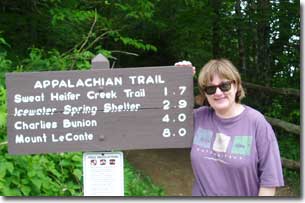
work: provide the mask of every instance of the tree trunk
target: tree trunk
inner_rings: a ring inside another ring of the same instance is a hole
[[[248,10],[247,14],[248,24],[247,37],[248,41],[246,41],[247,45],[246,44],[248,59],[247,57],[248,70],[248,74],[250,75],[248,79],[251,79],[251,81],[257,81],[256,77],[259,72],[258,59],[258,39],[256,25],[257,27],[256,15],[255,17],[257,8],[256,1],[249,1],[248,4]]]
[[[300,90],[291,88],[276,88],[265,86],[255,84],[247,82],[243,82],[243,85],[247,88],[256,89],[260,91],[265,91],[271,93],[280,94],[288,96],[292,96],[296,98],[300,98]]]
[[[270,67],[270,39],[269,35],[270,33],[269,18],[270,8],[270,4],[269,0],[258,0],[257,3],[257,28],[258,44],[257,42],[258,47],[257,51],[258,61],[258,68],[260,71],[256,73],[260,80],[260,81],[264,81],[266,84],[270,84],[272,78],[269,73],[271,72]]]
[[[241,4],[240,0],[236,0],[235,9],[236,14],[237,18],[236,28],[237,32],[238,42],[239,62],[239,67],[241,67],[241,73],[243,73],[246,77],[246,64],[245,51],[243,35],[242,33],[244,33],[242,19],[241,8],[240,4]]]
[[[221,37],[220,16],[220,11],[221,1],[219,0],[211,0],[210,2],[212,7],[213,13],[212,26],[212,48],[213,56],[214,58],[218,58],[221,57],[221,49],[220,45],[221,41]]]
[[[288,169],[295,170],[300,170],[300,162],[292,160],[287,159],[285,158],[281,158],[282,164],[283,167]]]
[[[281,120],[276,118],[272,118],[267,116],[265,116],[266,120],[273,126],[282,128],[283,129],[288,132],[295,134],[300,135],[301,131],[301,129],[299,125],[297,125]]]

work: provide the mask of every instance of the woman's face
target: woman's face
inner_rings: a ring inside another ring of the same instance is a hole
[[[217,113],[222,114],[229,112],[236,103],[235,101],[235,97],[237,90],[235,82],[231,83],[231,88],[227,91],[222,91],[218,86],[215,93],[210,95],[206,93],[205,94],[208,101],[210,105]],[[213,78],[213,80],[207,85],[209,86],[218,85],[224,82],[229,82],[229,80],[220,78],[218,75],[214,75]]]

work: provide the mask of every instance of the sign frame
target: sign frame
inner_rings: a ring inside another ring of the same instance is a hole
[[[8,149],[10,154],[29,154],[81,151],[120,150],[172,148],[189,148],[192,142],[193,134],[193,108],[194,102],[192,69],[188,67],[163,66],[155,67],[109,69],[109,62],[103,55],[97,55],[92,61],[92,69],[85,71],[57,71],[10,73],[6,73],[8,116],[7,115]]]

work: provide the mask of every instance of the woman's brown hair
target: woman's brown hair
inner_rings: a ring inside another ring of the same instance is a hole
[[[220,59],[213,59],[211,60],[203,66],[199,74],[198,81],[199,88],[203,101],[204,104],[208,104],[206,96],[204,92],[204,87],[208,85],[213,79],[214,74],[219,76],[219,77],[224,79],[233,80],[237,88],[237,91],[235,97],[235,101],[236,103],[240,103],[241,99],[245,97],[245,92],[242,86],[241,78],[239,73],[237,69],[232,63],[232,62],[227,59],[222,58]]]

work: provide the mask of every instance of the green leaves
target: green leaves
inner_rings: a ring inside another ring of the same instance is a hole
[[[71,195],[71,192],[69,193],[62,189],[65,188],[73,190],[74,194],[78,194],[82,191],[80,182],[73,178],[76,174],[78,177],[82,177],[81,168],[81,164],[74,164],[74,161],[70,161],[66,167],[60,166],[59,162],[63,159],[74,157],[73,160],[80,160],[82,159],[75,156],[81,156],[81,153],[68,154],[63,157],[60,155],[39,155],[17,156],[4,155],[8,152],[2,149],[0,159],[1,160],[0,175],[2,181],[0,185],[0,194],[6,196],[16,195],[37,196],[56,196]]]
[[[57,153],[46,155],[29,155],[13,156],[5,154],[6,150],[1,149],[0,162],[0,194],[3,196],[83,196],[82,171],[82,153]],[[164,195],[163,189],[157,186],[153,185],[150,178],[142,175],[138,172],[125,160],[124,174],[125,178],[125,196],[159,196]]]
[[[120,36],[119,39],[119,40],[123,42],[124,45],[130,45],[138,49],[141,49],[145,51],[157,51],[157,48],[155,46],[148,44],[144,44],[142,40],[138,40],[127,37]]]
[[[145,21],[146,20],[151,20],[154,14],[154,10],[155,4],[153,3],[149,0],[139,0],[141,1],[136,1],[125,3],[122,2],[118,3],[114,3],[114,6],[120,10],[124,13],[126,13],[126,18],[134,19],[139,20]]]
[[[51,21],[53,26],[57,25],[58,23],[65,22],[67,23],[67,21],[75,24],[82,23],[94,18],[95,13],[94,11],[90,11],[78,10],[74,8],[65,8],[59,7],[61,8],[55,8],[50,10],[50,12],[52,16],[52,21]]]
[[[82,175],[82,171],[78,169],[74,169],[73,172],[73,174],[77,177],[81,177]]]
[[[42,181],[39,177],[35,177],[31,179],[31,181],[35,187],[39,190],[41,189]]]
[[[6,175],[8,173],[12,174],[14,168],[12,163],[8,162],[1,161],[0,164],[1,168],[0,169],[0,178],[4,178]]]
[[[1,85],[0,87],[0,128],[5,128],[6,126],[6,118],[7,114],[6,103],[6,89],[4,89]],[[0,139],[1,141],[1,136]]]
[[[5,47],[10,47],[10,45],[6,42],[4,38],[0,36],[0,46],[3,45],[7,46]],[[0,33],[1,35],[1,31]]]
[[[9,188],[5,187],[3,188],[3,192],[2,196],[21,196],[21,193],[19,189],[17,188]]]
[[[139,172],[136,172],[133,166],[129,164],[130,163],[125,160],[124,161],[124,180],[125,196],[164,196],[164,192],[163,188],[160,187],[153,184],[150,178],[151,177],[145,176]]]
[[[24,196],[29,196],[31,189],[29,186],[24,185],[23,184],[20,188],[21,191]]]

